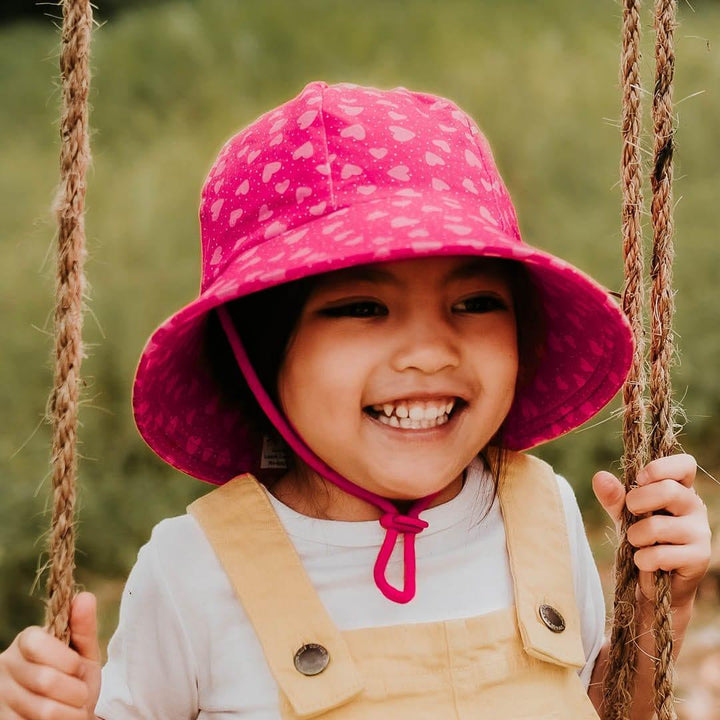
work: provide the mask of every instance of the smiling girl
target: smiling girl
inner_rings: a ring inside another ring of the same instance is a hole
[[[497,432],[511,405],[518,367],[515,314],[510,286],[497,261],[480,263],[451,258],[419,259],[339,271],[319,281],[306,302],[288,346],[278,380],[279,402],[291,423],[312,449],[339,473],[374,493],[396,501],[442,492],[436,503],[458,494],[463,471]],[[276,486],[276,497],[290,496],[298,485],[292,476],[285,476]],[[361,500],[347,507],[360,519],[372,518],[374,509]]]
[[[141,357],[134,388],[134,411],[140,433],[159,457],[188,474],[220,486],[190,506],[188,514],[159,523],[129,577],[101,682],[92,595],[82,592],[73,603],[71,650],[36,628],[25,629],[0,659],[0,718],[304,718],[353,719],[598,718],[602,713],[601,682],[607,659],[602,591],[572,489],[544,463],[521,452],[565,433],[589,419],[613,397],[625,377],[633,348],[628,325],[609,293],[569,263],[522,243],[514,210],[487,143],[474,122],[450,101],[427,94],[316,82],[226,142],[206,181],[202,199],[203,280],[200,295],[155,331]],[[627,495],[617,478],[600,471],[593,480],[597,497],[616,523],[624,506],[639,516],[662,509],[666,514],[639,518],[628,533],[640,571],[635,618],[641,652],[632,718],[650,718],[652,570],[672,570],[676,649],[680,646],[710,553],[706,509],[693,490],[695,460],[679,455],[650,462]]]

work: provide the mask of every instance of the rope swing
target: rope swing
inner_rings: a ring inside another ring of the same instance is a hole
[[[640,37],[639,0],[624,0],[621,64],[622,104],[622,141],[621,178],[623,194],[622,225],[625,277],[623,306],[634,332],[636,345],[631,369],[623,389],[624,414],[623,419],[624,454],[622,464],[626,491],[634,486],[637,473],[647,462],[677,452],[670,374],[674,350],[671,324],[674,308],[672,289],[673,232],[671,191],[674,136],[672,108],[672,83],[674,72],[673,32],[676,26],[676,0],[655,0],[655,81],[652,105],[654,148],[651,174],[653,247],[650,272],[651,288],[650,307],[649,396],[650,434],[648,439],[645,406],[645,354],[642,224],[642,169],[639,137],[641,130]],[[622,517],[621,539],[616,555],[616,584],[610,654],[605,684],[605,717],[609,720],[625,720],[629,717],[637,658],[636,634],[634,612],[638,571],[633,558],[634,551],[626,537],[627,526],[634,520],[626,508]],[[658,720],[676,720],[673,695],[673,643],[671,617],[670,574],[660,570],[655,573],[656,603],[653,631],[656,643],[655,664],[655,710]]]
[[[623,390],[624,410],[623,431],[624,437],[623,480],[627,489],[633,488],[638,471],[649,461],[677,451],[669,370],[673,356],[672,330],[673,300],[671,284],[673,254],[671,200],[673,142],[672,85],[674,66],[673,40],[676,0],[655,0],[656,75],[652,106],[654,154],[651,176],[653,244],[651,264],[649,418],[646,422],[645,399],[644,267],[642,233],[641,90],[639,69],[640,49],[639,0],[624,0],[621,75],[623,94],[622,125],[622,228],[625,275],[623,305],[637,340],[631,370]],[[74,512],[77,457],[75,452],[82,352],[81,330],[85,248],[84,225],[85,174],[90,159],[88,126],[89,56],[92,16],[90,0],[63,0],[62,50],[60,62],[62,86],[61,147],[61,178],[57,201],[58,235],[55,325],[55,381],[49,404],[53,430],[52,449],[53,503],[46,626],[53,635],[69,643],[69,611],[74,592]],[[634,610],[638,573],[625,532],[633,518],[625,509],[616,561],[616,586],[610,655],[605,686],[604,717],[609,720],[628,720],[637,658]],[[659,720],[676,720],[672,690],[673,671],[669,573],[657,572],[656,577],[657,604],[653,629],[657,644],[655,690],[655,709]]]
[[[46,626],[51,634],[68,644],[70,606],[75,590],[73,577],[75,544],[74,517],[77,460],[75,448],[76,444],[82,351],[82,301],[84,289],[83,266],[85,255],[84,208],[86,186],[85,175],[90,158],[88,125],[89,53],[92,22],[92,12],[89,0],[64,0],[60,65],[62,86],[60,184],[55,204],[58,226],[55,326],[54,385],[49,404],[52,427],[52,468],[53,506],[50,540],[50,569],[47,587]]]

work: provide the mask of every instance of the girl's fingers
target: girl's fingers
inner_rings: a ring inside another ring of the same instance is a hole
[[[66,720],[88,720],[88,709],[67,706],[52,699],[40,696],[18,685],[13,685],[5,694],[4,700],[8,707],[21,718],[37,720],[53,720],[57,719]]]
[[[634,488],[627,493],[626,500],[627,506],[631,513],[637,515],[664,510],[676,516],[685,515],[698,511],[704,507],[702,502],[693,489],[673,479],[662,479],[647,485]]]
[[[96,600],[94,595],[88,592],[81,592],[73,599],[70,618],[71,638],[72,647],[85,658],[94,662],[100,662],[101,657],[100,653],[97,630]]]
[[[599,471],[592,477],[592,488],[600,504],[608,514],[615,524],[616,528],[619,530],[620,521],[625,502],[626,495],[624,487],[620,481],[612,474],[606,471]]]
[[[0,701],[0,720],[26,720],[19,715],[3,701]]]
[[[643,486],[663,480],[670,479],[676,481],[689,488],[693,485],[697,469],[697,465],[694,457],[688,454],[678,454],[661,458],[650,462],[637,474],[636,481],[639,486]]]
[[[635,547],[641,548],[659,544],[686,545],[697,543],[709,546],[710,540],[709,528],[698,521],[696,516],[692,515],[678,517],[662,515],[655,515],[639,520],[629,527],[626,534],[629,543]]]
[[[668,571],[681,570],[684,581],[703,576],[707,568],[707,561],[703,554],[693,545],[657,545],[655,546],[642,548],[634,554],[635,563],[640,571],[651,572],[659,570]]]
[[[82,667],[82,659],[78,653],[71,649],[39,627],[27,627],[19,634],[16,639],[18,649],[22,657],[28,662],[40,665],[46,665],[68,675],[80,676]]]
[[[25,720],[5,704],[0,704],[0,718],[3,720]]]
[[[75,676],[66,674],[52,667],[28,662],[22,662],[14,664],[9,664],[8,670],[16,683],[34,694],[56,701],[61,704],[76,708],[84,708],[88,702],[89,696],[87,684]]]

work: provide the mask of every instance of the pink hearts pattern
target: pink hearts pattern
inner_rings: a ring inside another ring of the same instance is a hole
[[[388,128],[391,133],[392,139],[398,142],[407,142],[411,140],[416,136],[414,132],[404,127],[401,127],[392,125]]]
[[[486,255],[524,262],[540,292],[547,328],[546,346],[533,382],[518,391],[506,425],[505,441],[510,449],[525,449],[561,434],[587,420],[611,398],[624,378],[631,356],[632,338],[622,312],[603,288],[566,262],[522,243],[514,207],[495,165],[489,145],[473,120],[447,99],[399,88],[387,91],[345,83],[334,85],[313,81],[294,99],[263,115],[224,144],[203,186],[200,214],[203,263],[200,296],[163,323],[148,341],[137,372],[133,400],[137,425],[146,442],[165,460],[193,476],[218,484],[243,471],[264,474],[259,465],[261,442],[240,409],[221,399],[202,356],[206,315],[217,305],[285,281],[346,266],[429,255]]]
[[[310,157],[314,154],[314,149],[313,144],[309,141],[307,141],[293,152],[292,159],[296,160],[301,158],[306,159]]]
[[[387,174],[391,177],[395,179],[403,182],[407,182],[410,178],[409,173],[409,168],[405,165],[398,165],[388,170]]]
[[[471,120],[451,102],[399,89],[390,93],[348,85],[328,86],[312,82],[296,99],[265,115],[227,143],[206,181],[205,197],[215,193],[216,200],[231,195],[224,188],[236,187],[236,197],[208,212],[202,209],[203,239],[208,245],[205,252],[214,250],[215,243],[226,246],[226,234],[264,239],[264,230],[253,223],[278,221],[291,228],[318,216],[319,203],[324,201],[323,213],[335,212],[362,199],[378,201],[408,185],[427,193],[444,193],[469,199],[495,209],[497,226],[519,239],[515,214],[504,186],[497,182],[497,173],[489,148]],[[203,287],[209,286],[222,272],[234,255],[223,250],[223,258],[204,278]],[[313,194],[314,202],[307,204],[308,191]],[[237,207],[244,209],[242,215],[232,214]],[[259,210],[265,204],[273,214]],[[283,141],[272,144],[281,135]]]
[[[340,132],[340,136],[344,138],[348,137],[353,138],[357,140],[364,140],[366,136],[366,132],[364,127],[360,124],[355,124],[345,128]]]
[[[262,181],[265,183],[269,182],[272,176],[282,168],[281,163],[277,162],[271,162],[264,166],[262,177]]]

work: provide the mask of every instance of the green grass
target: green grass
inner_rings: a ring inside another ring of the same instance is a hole
[[[386,87],[399,85],[448,95],[473,114],[488,135],[517,206],[525,239],[565,256],[615,290],[622,282],[619,229],[617,64],[620,8],[615,3],[449,0],[388,1],[269,0],[249,3],[200,0],[170,2],[119,14],[96,31],[93,52],[93,165],[88,196],[88,289],[86,388],[82,419],[80,578],[117,577],[126,572],[152,524],[164,515],[179,513],[204,487],[163,466],[143,445],[133,428],[129,402],[134,367],[145,339],[157,324],[196,294],[198,282],[197,204],[204,175],[225,138],[266,110],[294,95],[311,79],[346,80]],[[46,526],[48,431],[42,420],[50,382],[50,323],[53,281],[51,202],[57,175],[57,131],[56,32],[48,25],[17,24],[0,29],[0,150],[3,158],[0,176],[0,300],[5,336],[0,362],[0,403],[5,421],[0,443],[3,502],[0,511],[0,645],[37,614],[40,602],[27,597],[40,549],[36,541]],[[684,441],[708,467],[720,467],[715,426],[720,404],[717,266],[720,259],[716,235],[720,222],[718,151],[720,144],[720,5],[705,2],[694,13],[681,4],[676,95],[678,103],[677,204],[677,330],[683,358],[673,377],[688,417]],[[541,450],[575,483],[583,505],[591,508],[588,478],[596,468],[612,466],[620,453],[618,421],[609,420]]]

